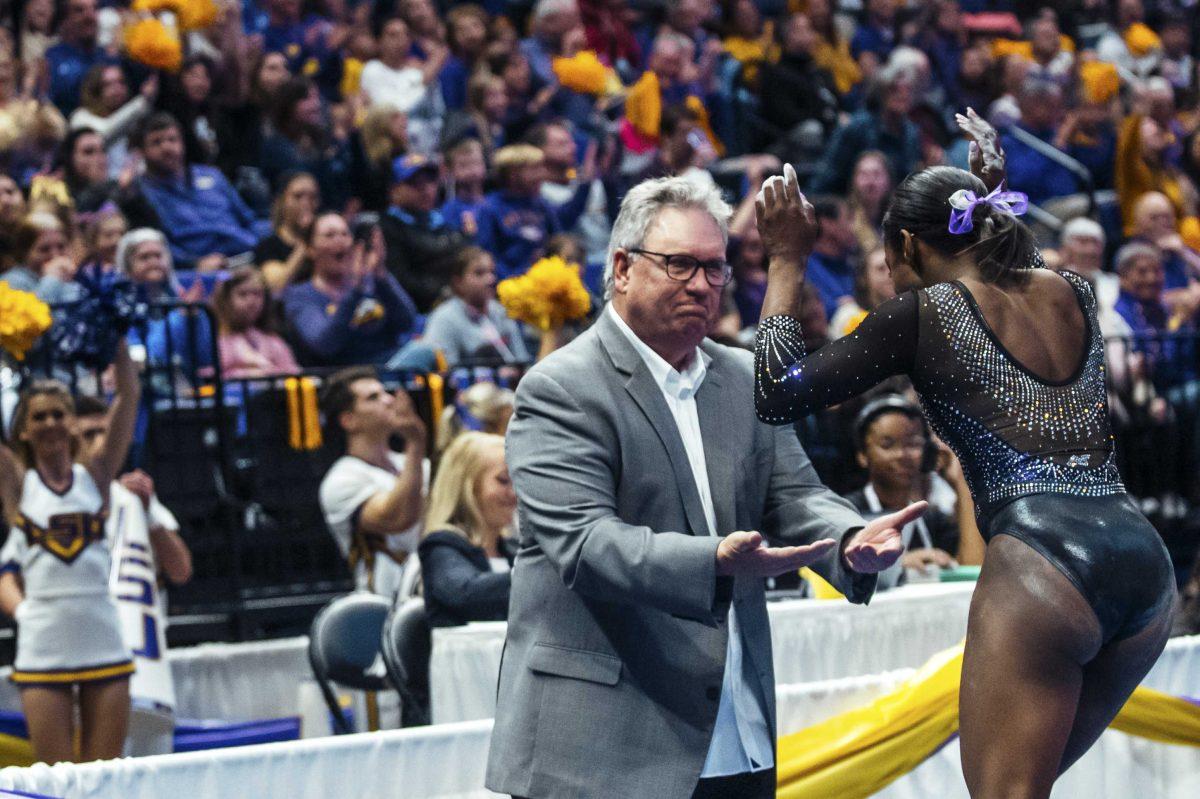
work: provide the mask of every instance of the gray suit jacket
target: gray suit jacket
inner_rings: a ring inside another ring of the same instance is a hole
[[[775,727],[774,676],[763,580],[716,577],[715,554],[720,538],[710,535],[682,440],[661,391],[635,349],[605,312],[592,329],[533,368],[518,387],[515,414],[507,433],[507,460],[519,499],[520,549],[514,566],[508,625],[486,781],[490,790],[527,797],[690,797],[704,765],[716,718],[726,658],[728,602],[735,602],[743,641],[745,678],[757,690],[771,727]],[[753,406],[753,367],[751,354],[705,341],[702,348],[713,358],[696,399],[719,534],[756,529],[775,541],[801,543],[825,537],[841,538],[864,523],[852,506],[822,486],[790,427],[772,428],[757,421]],[[854,601],[866,602],[874,588],[874,576],[847,574],[832,554],[816,569]]]

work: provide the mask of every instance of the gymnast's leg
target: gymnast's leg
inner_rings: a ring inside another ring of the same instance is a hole
[[[1082,690],[1076,719],[1060,765],[1060,773],[1065,771],[1088,750],[1104,731],[1163,651],[1171,629],[1173,603],[1166,603],[1163,609],[1139,632],[1129,637],[1109,642],[1084,669]]]
[[[1013,536],[995,535],[988,545],[984,566],[971,603],[960,693],[960,740],[964,774],[972,799],[1042,799],[1049,796],[1070,738],[1084,681],[1084,665],[1096,657],[1103,637],[1097,617],[1073,583],[1038,552]]]

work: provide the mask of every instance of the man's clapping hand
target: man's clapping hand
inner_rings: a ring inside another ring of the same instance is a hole
[[[823,539],[808,545],[783,547],[767,547],[761,534],[754,531],[738,531],[727,536],[719,543],[717,554],[717,576],[730,576],[771,577],[795,571],[820,559],[836,547],[838,543],[832,539]]]

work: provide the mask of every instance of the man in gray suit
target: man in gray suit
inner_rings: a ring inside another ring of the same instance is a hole
[[[754,416],[752,356],[706,340],[731,272],[725,260],[729,207],[714,190],[682,178],[663,178],[638,185],[625,198],[610,241],[605,289],[611,300],[592,329],[536,366],[521,382],[507,442],[508,463],[519,499],[520,551],[514,566],[508,628],[486,782],[491,790],[523,797],[770,797],[774,795],[775,691],[763,578],[811,564],[854,602],[866,602],[874,590],[875,574],[901,554],[899,527],[924,510],[921,504],[866,524],[848,503],[822,486],[791,429],[766,427]],[[763,537],[790,545],[766,548]]]

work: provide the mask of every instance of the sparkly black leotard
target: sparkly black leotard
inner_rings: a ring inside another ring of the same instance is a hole
[[[1046,557],[1075,584],[1096,612],[1107,640],[1131,636],[1149,622],[1173,596],[1173,572],[1161,539],[1128,498],[1116,467],[1106,401],[1103,340],[1096,318],[1096,302],[1088,282],[1080,276],[1066,273],[1087,320],[1087,347],[1074,374],[1065,381],[1047,381],[1031,373],[1010,354],[987,323],[969,291],[960,283],[945,283],[899,295],[872,312],[852,334],[806,356],[798,320],[778,315],[762,321],[756,343],[756,409],[763,422],[782,424],[855,396],[894,374],[908,374],[920,396],[932,428],[958,455],[976,504],[980,529],[986,540],[999,533],[1016,536]]]

